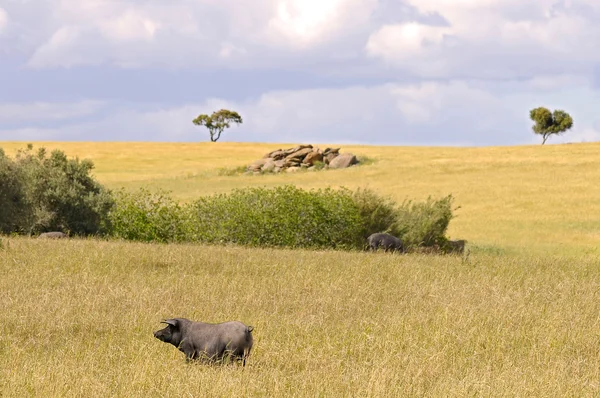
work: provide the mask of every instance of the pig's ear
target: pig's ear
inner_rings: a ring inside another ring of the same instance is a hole
[[[178,322],[177,319],[167,319],[161,322],[162,323],[163,323],[176,327],[178,326]]]

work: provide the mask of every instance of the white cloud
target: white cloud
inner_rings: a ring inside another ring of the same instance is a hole
[[[30,13],[30,20],[18,21],[25,32],[14,37],[21,42],[13,46],[31,55],[28,65],[37,68],[74,67],[81,65],[106,65],[137,68],[156,67],[171,69],[226,68],[282,68],[321,73],[339,74],[354,71],[373,76],[394,71],[418,78],[519,78],[562,73],[573,75],[589,74],[594,65],[600,64],[600,25],[596,23],[600,15],[600,3],[596,0],[544,0],[525,2],[521,0],[406,0],[393,12],[385,13],[391,2],[384,0],[256,0],[245,2],[238,0],[172,0],[168,2],[149,2],[101,0],[39,0],[39,16]],[[16,15],[26,15],[23,7]]]
[[[51,35],[49,40],[35,51],[28,62],[28,66],[36,68],[51,67],[59,66],[70,67],[78,65],[91,65],[99,62],[101,55],[94,51],[93,45],[83,46],[85,36],[90,37],[89,29],[77,26],[63,26]]]
[[[8,20],[9,20],[7,12],[1,7],[0,8],[0,32],[1,34],[8,24]]]
[[[377,5],[377,0],[278,0],[275,14],[268,22],[268,33],[272,41],[287,45],[291,44],[301,47],[305,47],[319,42],[328,41],[332,35],[348,26],[354,26],[364,24],[369,20],[370,14]]]
[[[445,68],[445,63],[443,59],[436,59],[438,54],[439,47],[443,45],[444,40],[453,32],[447,27],[430,26],[413,22],[408,23],[393,25],[386,25],[382,27],[369,38],[366,48],[368,55],[382,58],[392,64],[409,65],[415,59],[420,60],[419,65],[420,73],[424,73],[424,69],[428,71],[426,74],[435,75],[440,74]]]
[[[103,35],[110,40],[118,42],[121,41],[128,41],[151,40],[154,36],[160,24],[153,20],[145,17],[131,8],[123,13],[120,17],[113,20],[104,21],[100,23],[100,29]]]
[[[248,51],[229,42],[222,43],[220,48],[219,55],[221,58],[230,59],[246,55]]]
[[[254,0],[250,2],[235,0],[172,0],[168,3],[100,0],[40,0],[40,10],[45,4],[48,14],[46,19],[23,23],[29,30],[27,37],[34,38],[27,46],[35,46],[30,50],[33,54],[28,65],[37,68],[71,67],[79,65],[105,64],[129,67],[164,66],[169,68],[226,67],[250,67],[298,66],[297,59],[306,59],[307,54],[315,58],[324,54],[335,57],[361,57],[361,46],[373,23],[371,17],[380,0]],[[57,41],[65,32],[69,33],[70,42]]]
[[[596,11],[600,9],[596,0],[575,0],[562,4],[552,0],[544,0],[528,3],[518,0],[407,0],[410,4],[425,14],[436,13],[447,21],[447,26],[432,26],[415,22],[405,22],[381,27],[371,34],[365,49],[369,56],[383,60],[386,64],[403,69],[420,76],[439,77],[464,76],[491,77],[516,77],[537,73],[577,73],[590,71],[590,64],[600,62],[600,54],[595,50],[600,44],[600,26],[589,7],[595,7]]]

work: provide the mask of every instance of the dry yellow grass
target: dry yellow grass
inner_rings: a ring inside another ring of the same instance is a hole
[[[4,239],[5,250],[0,250],[0,286],[2,311],[0,317],[0,397],[117,396],[121,397],[338,396],[384,397],[397,396],[463,397],[468,396],[598,396],[600,379],[600,266],[598,257],[568,258],[472,256],[466,262],[457,257],[405,256],[383,254],[273,250],[85,241],[43,241],[25,238]],[[186,364],[182,353],[152,337],[162,318],[180,316],[212,322],[236,319],[254,325],[255,348],[247,368]]]
[[[170,190],[179,199],[185,201],[216,192],[227,192],[236,187],[293,184],[303,188],[316,188],[329,186],[370,187],[399,201],[406,199],[424,199],[430,194],[439,197],[452,194],[459,209],[449,228],[449,236],[469,240],[476,249],[487,251],[551,253],[599,253],[600,241],[600,201],[596,200],[600,195],[600,144],[583,144],[481,148],[342,146],[342,150],[375,159],[375,164],[344,170],[287,175],[235,176],[220,176],[219,168],[242,166],[279,147],[289,147],[294,144],[215,143],[51,143],[41,142],[34,145],[65,150],[68,155],[92,159],[96,165],[95,175],[110,188],[124,187],[134,189],[143,186]],[[11,154],[26,143],[0,142],[0,146]]]
[[[375,159],[375,164],[345,170],[273,176],[219,176],[218,168],[245,164],[280,145],[244,144],[38,143],[95,162],[97,178],[112,188],[145,186],[169,189],[182,200],[243,186],[294,184],[304,188],[332,186],[369,187],[399,200],[453,194],[461,207],[451,225],[450,236],[469,239],[473,250],[468,258],[408,255],[251,249],[189,245],[160,245],[84,240],[50,241],[0,237],[0,397],[138,396],[268,396],[453,397],[476,396],[598,396],[600,392],[600,259],[598,255],[600,177],[598,144],[493,148],[423,148],[346,146],[342,149]],[[255,347],[247,368],[187,365],[181,353],[151,336],[161,320],[172,315],[211,322],[237,319],[254,326]],[[0,143],[10,155],[24,143]]]

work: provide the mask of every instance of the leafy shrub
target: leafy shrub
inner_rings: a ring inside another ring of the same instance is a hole
[[[367,188],[359,188],[353,194],[353,198],[359,209],[363,225],[362,234],[363,239],[376,232],[386,232],[398,237],[402,240],[406,247],[422,246],[429,247],[436,245],[441,246],[446,242],[445,234],[450,221],[453,217],[451,206],[454,198],[450,195],[438,200],[429,197],[425,202],[417,203],[410,201],[405,201],[399,206],[392,199],[383,196]]]
[[[415,203],[411,201],[405,201],[397,210],[397,218],[395,223],[391,228],[392,234],[401,238],[407,247],[416,246],[424,246],[429,247],[435,245],[443,246],[446,240],[445,236],[449,223],[453,216],[452,211],[452,207],[453,197],[450,195],[439,200],[435,200],[429,196],[425,202]]]
[[[33,214],[33,210],[27,195],[27,189],[23,170],[11,159],[5,156],[4,152],[0,150],[0,233],[25,232],[31,223],[31,218]]]
[[[255,246],[275,246],[325,248],[347,248],[356,247],[361,239],[361,221],[358,209],[352,198],[351,192],[347,190],[334,190],[330,189],[305,191],[293,186],[285,186],[272,189],[262,188],[237,189],[228,194],[220,194],[201,198],[192,204],[193,236],[194,240],[212,243],[232,243]]]
[[[364,241],[371,233],[381,232],[389,232],[396,222],[398,217],[396,203],[388,197],[384,197],[370,189],[366,188],[358,188],[352,195],[353,199],[359,210],[362,222],[362,230],[361,235]]]
[[[26,149],[19,150],[14,160],[5,156],[4,151],[0,155],[0,218],[0,228],[3,232],[32,233],[54,230],[69,231],[73,234],[94,234],[108,230],[107,215],[113,202],[110,193],[90,176],[94,164],[88,160],[68,159],[62,151],[54,150],[49,157],[43,147],[33,154],[33,147],[30,143]]]
[[[325,165],[326,164],[322,161],[315,161],[313,164],[314,169],[318,171],[324,169]]]
[[[109,216],[115,237],[130,240],[164,242],[184,241],[222,244],[229,243],[252,246],[359,249],[365,248],[366,237],[375,232],[389,232],[401,238],[407,246],[426,246],[441,245],[445,240],[444,235],[452,215],[451,206],[452,196],[437,201],[430,198],[424,203],[405,202],[399,208],[392,199],[384,197],[369,189],[348,190],[343,188],[336,190],[330,188],[307,191],[289,185],[275,188],[254,188],[236,189],[229,193],[206,196],[186,205],[179,205],[165,192],[152,193],[144,188],[132,194],[120,191],[115,194],[116,204]]]
[[[48,157],[45,148],[40,148],[36,154],[32,153],[31,143],[26,150],[20,150],[16,157],[16,163],[24,173],[27,190],[27,196],[33,208],[33,213],[29,226],[29,232],[41,232],[51,230],[69,231],[76,235],[85,235],[105,232],[109,229],[107,215],[113,204],[113,199],[109,192],[89,174],[94,166],[90,160],[68,159],[62,150],[54,150]]]
[[[183,231],[186,224],[184,216],[186,211],[165,192],[161,191],[153,193],[146,189],[142,188],[138,192],[129,193],[122,190],[114,193],[115,205],[109,215],[112,228],[112,235],[121,239],[151,242],[171,242],[185,239]]]
[[[358,156],[357,158],[359,162],[357,165],[360,166],[364,166],[371,165],[376,163],[376,160],[377,159],[366,156],[362,155],[364,156]]]

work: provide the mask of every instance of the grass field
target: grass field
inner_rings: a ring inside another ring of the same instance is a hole
[[[374,159],[374,164],[343,170],[289,175],[221,176],[219,169],[246,165],[273,149],[290,147],[294,144],[195,143],[191,144],[139,143],[35,143],[36,147],[59,148],[69,155],[92,159],[96,166],[95,174],[101,182],[112,188],[125,187],[132,190],[142,186],[170,190],[177,199],[185,201],[216,192],[227,192],[236,187],[294,184],[302,188],[341,186],[352,188],[368,186],[399,201],[406,199],[423,199],[430,195],[438,197],[452,194],[459,209],[449,228],[450,238],[469,240],[475,250],[548,254],[600,254],[600,199],[600,143],[560,145],[470,148],[342,146],[342,152],[347,151]],[[25,143],[0,142],[0,146],[10,155],[18,148],[23,148]]]
[[[196,144],[40,143],[95,162],[97,178],[111,188],[147,186],[168,189],[182,201],[235,187],[292,184],[305,188],[330,186],[369,187],[399,200],[453,194],[460,209],[450,228],[450,237],[469,239],[472,253],[467,257],[273,250],[187,245],[157,245],[86,240],[42,241],[26,238],[0,238],[0,396],[318,396],[433,396],[437,397],[492,396],[598,396],[600,392],[600,202],[600,144],[478,148],[341,147],[347,151],[376,160],[373,164],[344,170],[272,176],[220,176],[219,168],[243,165],[282,145],[209,143]],[[189,365],[175,348],[152,338],[162,318],[174,316],[214,322],[236,319],[254,326],[255,346],[247,368]],[[9,155],[24,143],[0,143]]]

